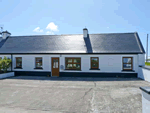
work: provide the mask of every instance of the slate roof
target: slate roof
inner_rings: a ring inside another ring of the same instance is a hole
[[[72,35],[46,35],[26,36],[10,36],[5,40],[0,42],[0,53],[145,53],[144,49],[139,38],[138,34],[136,32],[134,33],[118,33],[98,34],[90,34],[89,33],[88,38],[83,38],[83,36],[82,34]]]

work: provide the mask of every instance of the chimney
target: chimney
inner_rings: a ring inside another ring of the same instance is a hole
[[[7,37],[11,35],[12,34],[7,31],[3,31],[2,34],[2,39],[6,39]]]
[[[3,27],[0,27],[1,28],[0,35],[2,35]]]
[[[88,30],[89,29],[85,28],[83,30],[83,37],[86,38],[88,37]]]

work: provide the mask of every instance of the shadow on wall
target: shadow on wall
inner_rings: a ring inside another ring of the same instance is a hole
[[[15,79],[30,80],[38,80],[53,81],[88,81],[86,82],[91,81],[141,81],[141,79],[137,78],[95,78],[87,77],[89,78],[83,77],[43,77],[39,76],[41,77],[35,76],[14,76],[16,77],[7,78],[10,79]]]
[[[138,77],[146,81],[150,82],[150,67],[141,67],[140,65],[138,73]]]

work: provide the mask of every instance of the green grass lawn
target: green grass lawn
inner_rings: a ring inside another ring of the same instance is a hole
[[[145,62],[145,65],[150,66],[150,62]]]

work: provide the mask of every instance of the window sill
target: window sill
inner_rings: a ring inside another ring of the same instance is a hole
[[[91,68],[88,70],[101,70],[98,68]]]
[[[82,70],[70,69],[65,69],[63,70],[74,71],[82,71]]]
[[[133,70],[121,70],[124,72],[136,72]]]
[[[33,68],[35,69],[39,69],[43,70],[43,68]]]
[[[13,69],[24,69],[21,67],[16,67]]]

